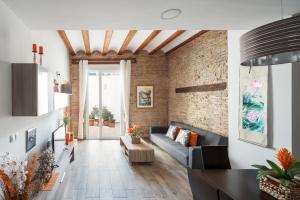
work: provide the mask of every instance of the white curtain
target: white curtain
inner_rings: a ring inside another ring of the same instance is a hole
[[[79,63],[79,113],[78,132],[78,137],[79,139],[83,139],[84,137],[84,115],[86,100],[87,88],[88,70],[88,61],[86,60],[81,60]]]
[[[121,60],[120,62],[120,66],[121,84],[121,89],[122,109],[122,116],[121,131],[121,135],[124,135],[126,131],[129,126],[129,112],[130,94],[130,90],[131,70],[131,62],[130,60],[124,61],[126,60]]]

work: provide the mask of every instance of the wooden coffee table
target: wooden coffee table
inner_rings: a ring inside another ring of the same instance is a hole
[[[149,144],[142,139],[140,144],[133,144],[132,145],[130,136],[121,136],[120,139],[120,145],[122,146],[126,157],[131,164],[140,163],[149,163],[151,164],[154,160],[155,159],[154,154],[154,150],[151,144]]]

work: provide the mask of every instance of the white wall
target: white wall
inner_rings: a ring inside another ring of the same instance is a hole
[[[266,159],[274,160],[276,151],[278,148],[285,147],[292,150],[292,65],[290,64],[271,66],[269,76],[269,107],[268,132],[270,135],[270,148],[265,148],[244,142],[239,140],[239,85],[240,49],[239,44],[240,36],[247,31],[230,30],[228,33],[228,79],[229,109],[228,107],[229,115],[229,155],[233,168],[250,168],[252,164],[264,164]],[[298,139],[298,146],[300,143]]]
[[[293,127],[292,132],[293,130],[292,147],[293,151],[295,154],[297,160],[300,160],[300,122],[299,124],[300,120],[300,93],[299,89],[300,85],[300,77],[299,79],[300,73],[300,62],[293,64],[292,78],[293,90],[293,115],[292,114],[293,120]]]
[[[52,74],[58,71],[62,73],[64,78],[69,79],[69,60],[67,51],[58,35],[55,31],[31,31],[23,24],[21,20],[16,17],[14,13],[10,11],[2,1],[0,1],[0,83],[0,152],[13,152],[17,157],[22,158],[26,157],[25,150],[25,131],[30,128],[37,128],[37,147],[33,150],[38,150],[44,147],[51,133],[57,126],[62,117],[62,110],[53,112],[39,117],[11,117],[11,63],[21,62],[20,63],[32,62],[32,52],[31,54],[32,43],[37,43],[43,45],[45,49],[44,61],[44,65]],[[13,134],[18,132],[18,137],[16,141],[9,143],[9,135]]]

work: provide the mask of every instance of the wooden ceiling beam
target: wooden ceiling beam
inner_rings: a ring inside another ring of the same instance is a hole
[[[89,64],[119,64],[121,60],[131,60],[132,63],[136,63],[137,62],[135,58],[93,58],[87,57],[83,59],[86,60],[88,60]],[[83,58],[73,58],[72,61],[73,64],[78,64],[80,60],[82,60]]]
[[[149,54],[151,55],[155,53],[164,47],[175,39],[183,33],[186,31],[184,30],[179,30],[177,31],[170,36],[165,40],[158,46],[152,50]]]
[[[144,49],[156,36],[162,31],[160,30],[154,30],[145,40],[136,50],[134,53],[135,54],[136,54],[140,51]]]
[[[111,30],[107,30],[105,36],[105,38],[103,48],[102,54],[105,55],[108,53],[109,49],[110,42],[113,34],[113,31]]]
[[[73,56],[75,55],[75,52],[66,34],[64,30],[59,30],[57,31],[64,43],[69,53]]]
[[[124,53],[126,50],[129,44],[135,35],[137,31],[138,30],[130,30],[127,35],[124,41],[123,42],[123,43],[120,49],[119,50],[118,54],[120,55]]]
[[[200,31],[189,38],[181,43],[174,47],[165,53],[168,54],[169,54],[174,51],[188,43],[204,34],[205,33],[209,31],[207,30],[204,30]]]
[[[87,55],[91,55],[90,43],[89,36],[89,31],[87,30],[83,30],[81,31],[82,33],[83,41],[84,43],[85,51]]]

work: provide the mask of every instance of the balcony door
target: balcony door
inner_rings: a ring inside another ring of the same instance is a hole
[[[104,67],[99,66],[93,68],[89,70],[88,81],[88,104],[87,115],[89,119],[87,137],[87,139],[117,139],[120,137],[121,129],[121,98],[120,75],[119,66],[114,66]]]

